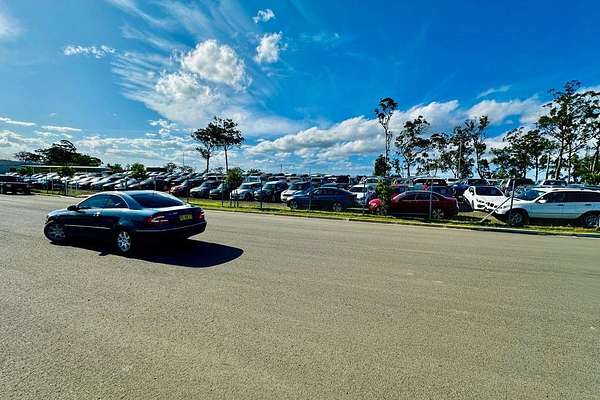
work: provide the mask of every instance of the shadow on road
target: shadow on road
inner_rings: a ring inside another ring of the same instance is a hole
[[[171,265],[175,266],[195,268],[206,268],[218,266],[234,260],[243,254],[243,250],[239,248],[215,243],[187,239],[180,242],[163,242],[159,243],[153,242],[142,242],[134,253],[128,256],[129,259],[137,259],[146,261]],[[75,241],[68,244],[69,245],[99,252],[99,256],[104,256],[117,253],[107,244],[98,244],[81,241]]]

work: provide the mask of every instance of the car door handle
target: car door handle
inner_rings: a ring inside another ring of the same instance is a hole
[[[584,205],[586,206],[592,206],[592,204],[591,203],[587,203],[587,204]]]
[[[557,206],[561,206],[561,207],[565,205],[563,204],[557,204]]]

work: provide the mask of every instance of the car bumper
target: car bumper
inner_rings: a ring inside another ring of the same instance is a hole
[[[171,228],[153,229],[138,229],[134,231],[138,236],[150,238],[158,238],[181,237],[189,237],[198,234],[202,233],[206,230],[207,222],[203,221],[194,224],[178,227]]]

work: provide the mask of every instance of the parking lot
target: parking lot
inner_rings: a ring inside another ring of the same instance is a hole
[[[45,213],[74,202],[60,197],[3,195],[0,204],[0,399],[74,398],[225,398],[351,398],[594,399],[600,392],[600,240],[509,234],[207,211],[208,231],[174,248],[151,247],[130,258],[116,256],[106,247],[83,243],[64,246],[51,245],[42,234]]]

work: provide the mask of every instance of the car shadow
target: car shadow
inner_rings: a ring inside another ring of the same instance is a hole
[[[179,267],[200,268],[207,268],[219,266],[238,258],[243,254],[243,250],[239,248],[216,243],[201,241],[190,239],[176,242],[147,242],[139,243],[137,251],[123,258],[136,259],[156,263],[160,263]],[[119,254],[108,244],[99,244],[82,241],[73,241],[67,244],[67,245],[86,249],[99,252],[98,256],[105,256],[111,254]]]

